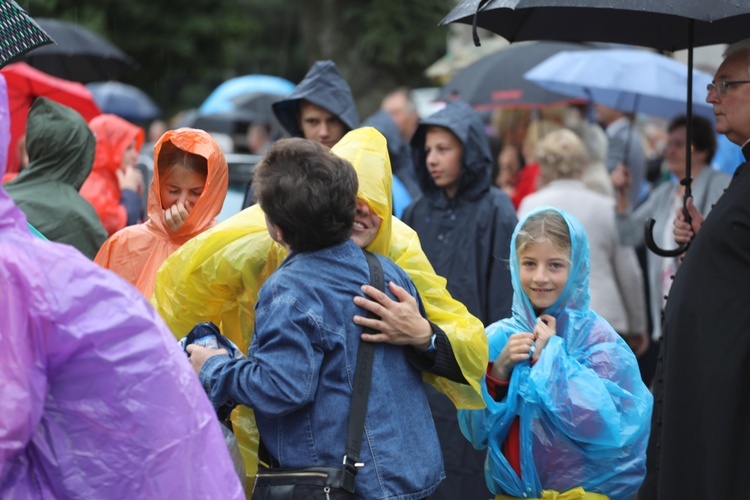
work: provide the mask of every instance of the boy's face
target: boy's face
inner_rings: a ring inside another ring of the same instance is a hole
[[[330,148],[334,146],[345,134],[346,130],[344,125],[338,117],[327,110],[303,99],[300,103],[300,117],[299,115],[300,127],[305,139],[313,140]]]
[[[570,268],[569,255],[558,250],[548,239],[547,240],[536,244],[527,246],[518,256],[519,262],[519,277],[524,291],[536,309],[543,310],[554,304],[563,292],[568,279]]]
[[[461,169],[462,144],[454,134],[442,127],[429,127],[426,132],[425,147],[426,166],[436,186],[444,190],[448,197],[453,197],[458,189]]]
[[[356,211],[351,239],[361,248],[366,248],[376,237],[381,224],[381,218],[376,215],[364,201],[358,198]]]

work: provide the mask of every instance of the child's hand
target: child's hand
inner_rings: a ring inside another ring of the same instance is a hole
[[[490,375],[497,380],[501,381],[505,381],[509,380],[512,371],[516,364],[530,358],[530,353],[531,347],[534,341],[534,335],[530,333],[517,333],[510,336],[506,344],[498,357],[495,361]]]
[[[116,174],[120,190],[129,189],[139,194],[141,193],[144,180],[141,171],[134,167],[129,166],[124,169],[117,169]]]
[[[187,200],[183,205],[183,202],[179,201],[167,209],[164,210],[164,220],[168,227],[173,232],[177,232],[179,228],[183,225],[192,209],[192,204]]]
[[[189,357],[189,361],[198,375],[206,361],[211,357],[219,355],[229,355],[228,351],[224,349],[210,349],[197,345],[189,344],[186,349]]]
[[[543,314],[537,318],[537,322],[534,329],[534,336],[536,340],[534,352],[532,357],[532,361],[536,361],[540,356],[542,351],[547,344],[549,339],[552,336],[556,334],[556,321],[554,317],[547,314]]]

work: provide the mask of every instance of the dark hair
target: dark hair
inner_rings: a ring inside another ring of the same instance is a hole
[[[159,177],[163,178],[169,170],[176,164],[184,165],[187,169],[202,175],[203,177],[207,177],[208,173],[208,164],[207,159],[200,155],[183,150],[168,140],[162,143],[157,160],[157,165]]]
[[[706,164],[710,163],[716,151],[717,147],[716,135],[712,123],[708,120],[700,116],[692,116],[692,138],[691,145],[698,151],[707,152]],[[669,124],[667,130],[670,133],[676,129],[682,127],[687,128],[687,116],[681,115],[672,120]]]
[[[253,183],[257,200],[270,221],[282,230],[284,240],[294,252],[314,251],[344,242],[350,237],[355,216],[358,181],[355,170],[349,162],[335,155],[317,142],[298,138],[278,140],[272,145],[256,168],[253,177]]]

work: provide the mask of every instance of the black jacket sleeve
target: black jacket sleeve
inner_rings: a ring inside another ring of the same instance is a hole
[[[436,336],[435,341],[435,351],[420,352],[412,346],[408,347],[406,351],[409,362],[420,371],[436,375],[458,383],[468,384],[460,369],[447,336],[437,325],[430,323]]]

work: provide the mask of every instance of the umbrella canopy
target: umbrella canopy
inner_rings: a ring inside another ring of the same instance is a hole
[[[286,94],[271,93],[265,92],[251,92],[249,93],[240,95],[231,99],[236,109],[252,111],[260,115],[266,116],[269,120],[276,117],[271,108],[273,103],[286,97]]]
[[[295,86],[292,82],[282,78],[274,76],[257,74],[235,77],[224,82],[215,89],[199,107],[200,114],[207,114],[231,112],[238,106],[232,100],[242,95],[260,92],[286,96],[294,90]]]
[[[284,130],[275,115],[271,106],[275,102],[284,99],[287,95],[274,94],[267,92],[251,92],[248,94],[243,94],[231,99],[235,106],[235,111],[228,113],[242,117],[246,117],[252,123],[258,122],[268,126],[272,137],[279,137],[284,134]]]
[[[453,22],[476,25],[498,34],[511,41],[551,39],[559,40],[611,42],[638,45],[672,51],[698,46],[735,42],[747,36],[747,27],[750,20],[750,4],[733,0],[717,0],[707,1],[685,0],[663,1],[645,0],[463,0],[440,23],[445,24]]]
[[[639,112],[669,119],[685,113],[686,108],[688,65],[649,51],[630,49],[611,49],[609,50],[579,51],[575,52],[565,51],[556,54],[526,72],[523,77],[547,89],[573,97],[584,99],[626,112]],[[711,75],[693,69],[693,111],[705,117],[714,120],[712,106],[704,101],[706,85],[712,81]]]
[[[37,23],[55,40],[56,44],[42,47],[24,56],[22,60],[32,66],[53,76],[83,83],[116,79],[126,74],[134,68],[135,64],[131,58],[117,47],[102,37],[79,25],[53,19],[38,18]]]
[[[551,56],[561,51],[571,51],[593,49],[596,45],[570,42],[539,41],[515,44],[481,58],[458,72],[450,82],[442,88],[439,99],[444,100],[459,98],[470,104],[477,110],[483,110],[501,108],[531,108],[568,103],[573,100],[569,95],[546,89],[522,77],[524,73]]]
[[[0,70],[7,83],[8,97],[11,121],[11,138],[8,154],[8,173],[17,172],[18,166],[18,160],[16,145],[21,136],[25,134],[28,111],[37,97],[46,97],[61,104],[68,106],[80,113],[87,122],[102,113],[90,91],[82,84],[57,78],[37,70],[24,63],[20,62],[8,65]]]
[[[443,56],[425,69],[424,74],[429,78],[440,85],[445,85],[454,77],[457,72],[485,56],[507,47],[509,42],[500,36],[485,42],[478,48],[470,47],[461,47],[453,51],[449,51]]]
[[[688,68],[693,69],[693,46],[738,42],[747,36],[747,27],[750,20],[750,3],[727,0],[698,1],[694,0],[675,0],[668,2],[647,0],[513,0],[463,0],[440,23],[460,22],[482,27],[513,41],[542,39],[587,40],[633,44],[673,51],[688,48]],[[650,250],[662,256],[679,256],[686,250],[687,244],[673,250],[662,250],[655,244],[652,233],[654,221],[650,219],[645,235],[646,243]],[[691,221],[685,203],[692,196],[691,187],[690,141],[686,141],[686,174],[683,206],[686,220]],[[688,74],[686,115],[688,119],[687,136],[691,137],[692,99],[692,70]],[[480,43],[475,29],[474,34],[475,45]]]
[[[4,66],[9,61],[37,47],[54,42],[45,31],[13,0],[0,0],[0,66]]]
[[[161,115],[161,110],[147,94],[135,86],[114,81],[90,83],[86,85],[91,92],[99,108],[105,113],[110,113],[132,122],[141,122],[153,120]]]

